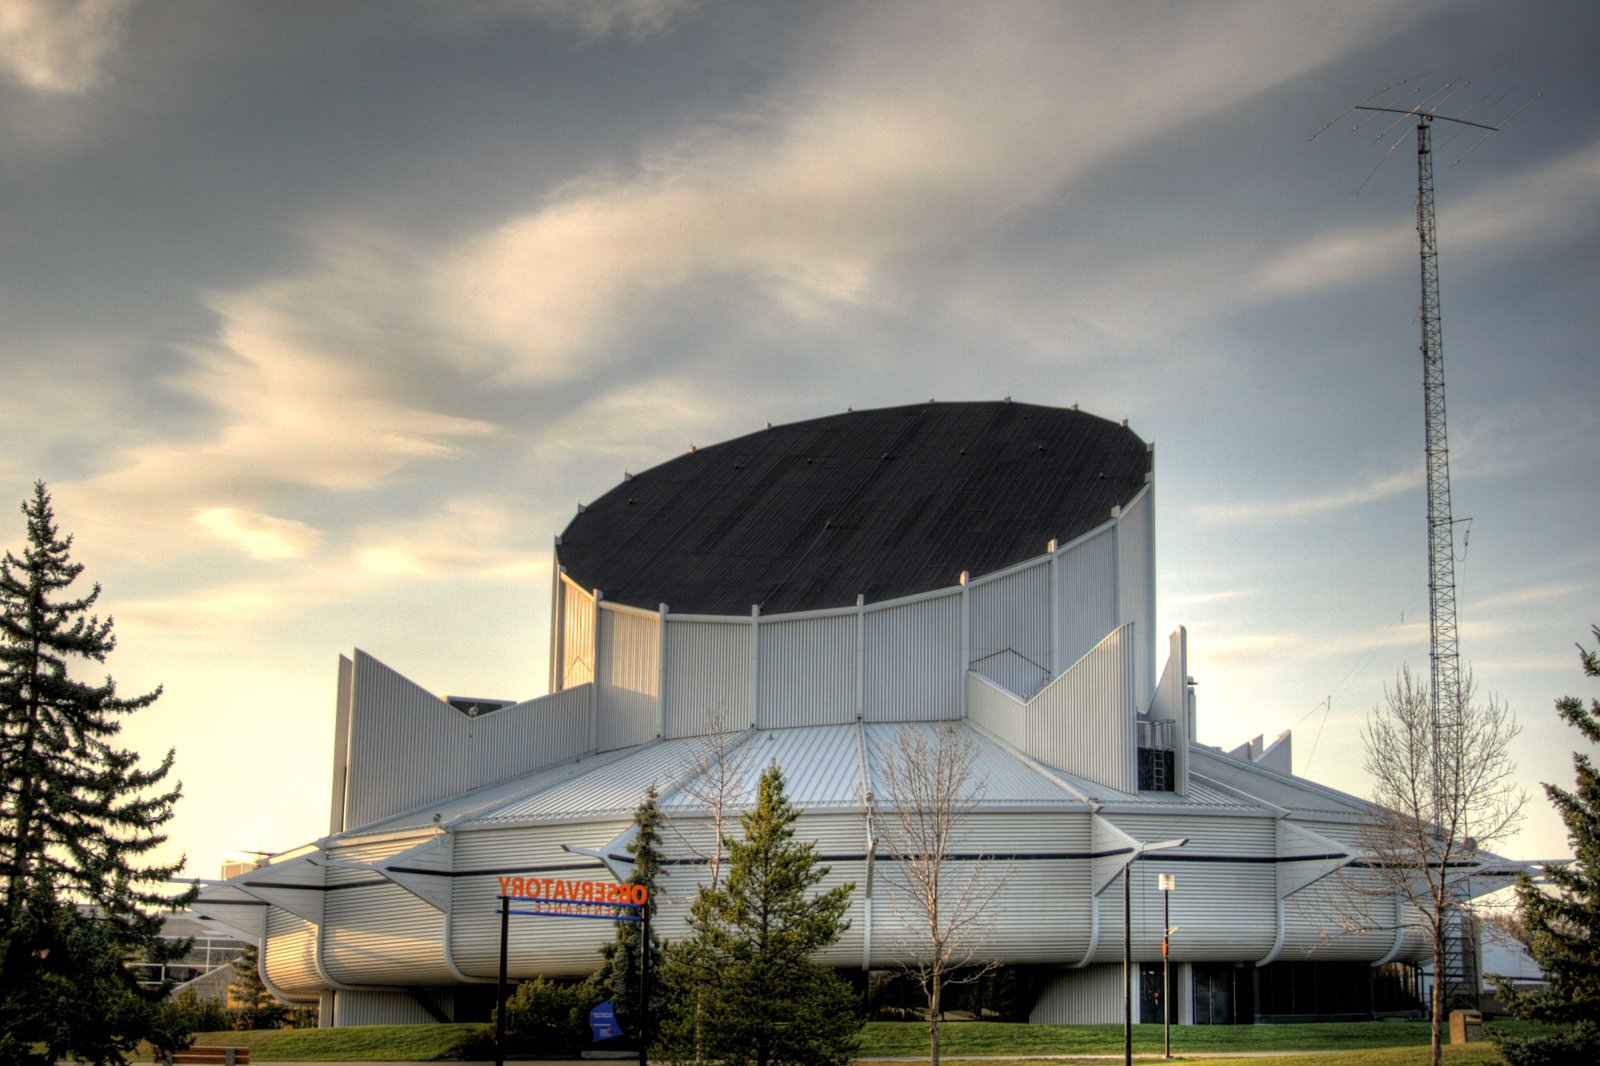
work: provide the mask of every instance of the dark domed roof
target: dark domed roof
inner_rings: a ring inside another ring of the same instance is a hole
[[[1045,553],[1050,538],[1064,543],[1106,521],[1113,507],[1128,502],[1143,486],[1152,461],[1148,447],[1127,427],[1079,411],[1008,402],[933,403],[840,414],[768,429],[684,455],[630,478],[584,509],[562,533],[557,558],[578,585],[602,591],[608,600],[653,610],[663,602],[675,613],[742,615],[757,603],[765,614],[854,605],[858,593],[872,603],[956,584],[963,569],[975,577]]]

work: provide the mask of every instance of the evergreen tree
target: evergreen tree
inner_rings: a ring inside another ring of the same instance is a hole
[[[229,1006],[235,1010],[235,1027],[241,1030],[278,1028],[291,1012],[291,1008],[277,1000],[266,986],[260,974],[258,948],[252,944],[244,948],[231,964],[233,977],[228,986]]]
[[[729,1066],[843,1066],[855,1051],[863,1018],[855,992],[831,969],[811,962],[812,955],[836,941],[849,924],[844,917],[853,883],[808,896],[829,872],[818,863],[814,844],[795,842],[793,825],[799,815],[785,798],[782,773],[775,764],[762,773],[755,807],[741,817],[742,840],[728,840],[729,871],[719,888],[701,887],[690,914],[691,939],[668,954],[669,982],[673,1011],[663,1030],[664,1051],[675,1059],[717,1060]]]
[[[8,1062],[53,1061],[69,1055],[94,1063],[117,1062],[149,1023],[150,1012],[123,960],[163,961],[185,952],[188,945],[161,941],[159,910],[186,903],[194,894],[164,895],[157,886],[180,871],[182,863],[141,865],[141,858],[167,839],[158,829],[170,819],[180,790],[157,791],[172,767],[172,751],[152,769],[140,768],[138,754],[113,745],[122,716],[152,704],[160,691],[124,700],[109,677],[97,685],[75,680],[68,669],[85,661],[102,662],[114,647],[113,622],[91,614],[100,586],[76,599],[67,592],[84,568],[70,560],[71,537],[59,537],[47,488],[41,482],[21,509],[26,519],[26,546],[20,559],[8,551],[0,565],[0,1045]]]
[[[624,1033],[635,1035],[646,1045],[654,1041],[659,1030],[659,1022],[664,1005],[662,975],[663,960],[661,940],[652,929],[649,939],[649,974],[648,1013],[643,1015],[647,1024],[641,1025],[641,959],[642,923],[637,921],[617,921],[615,938],[601,949],[604,962],[593,978],[594,997],[597,1001],[612,1000],[618,1022]],[[653,919],[656,907],[656,883],[660,867],[660,817],[655,786],[651,784],[634,815],[635,835],[627,850],[634,856],[634,867],[627,883],[644,885],[650,893],[645,908]]]
[[[1576,856],[1572,863],[1544,869],[1549,891],[1523,875],[1517,887],[1518,906],[1528,933],[1528,950],[1546,976],[1548,987],[1541,990],[1515,990],[1502,982],[1498,992],[1510,1012],[1523,1019],[1579,1022],[1576,1032],[1562,1037],[1503,1042],[1503,1051],[1512,1062],[1561,1061],[1592,1061],[1600,1046],[1600,948],[1600,780],[1589,754],[1574,752],[1576,786],[1573,792],[1548,783],[1544,790],[1564,822]],[[1557,713],[1591,742],[1600,745],[1600,699],[1592,699],[1586,708],[1578,697],[1565,697],[1556,702]],[[1592,652],[1579,647],[1581,663],[1587,677],[1600,677],[1600,648]],[[1600,642],[1599,625],[1591,630]],[[1547,1049],[1556,1059],[1541,1054]]]

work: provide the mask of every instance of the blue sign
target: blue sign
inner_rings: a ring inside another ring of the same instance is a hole
[[[589,1010],[589,1024],[591,1028],[593,1041],[598,1042],[622,1036],[622,1032],[616,1021],[613,1001],[607,999]]]

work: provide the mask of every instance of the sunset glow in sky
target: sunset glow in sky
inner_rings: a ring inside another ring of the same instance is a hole
[[[1480,79],[1463,101],[1543,99],[1455,168],[1470,141],[1438,133],[1438,219],[1455,515],[1461,648],[1482,689],[1509,701],[1524,726],[1514,751],[1532,798],[1523,833],[1500,850],[1524,858],[1568,852],[1537,782],[1568,782],[1577,735],[1554,718],[1556,696],[1593,693],[1572,647],[1598,622],[1600,319],[1600,4],[1571,2],[1321,0],[768,2],[740,0],[395,0],[345,3],[7,0],[0,17],[0,502],[13,509],[44,478],[121,638],[109,668],[127,694],[165,684],[165,696],[124,732],[152,760],[174,745],[186,791],[171,833],[196,875],[213,877],[224,850],[292,848],[326,833],[337,656],[359,646],[436,693],[523,699],[546,692],[551,543],[581,502],[690,446],[850,408],[1008,396],[1122,419],[1155,447],[1160,634],[1187,624],[1204,741],[1228,747],[1294,726],[1295,772],[1363,794],[1361,725],[1403,663],[1427,673],[1427,610],[1414,149],[1381,126],[1318,128],[1384,84]],[[20,549],[24,523],[8,508],[0,546]]]

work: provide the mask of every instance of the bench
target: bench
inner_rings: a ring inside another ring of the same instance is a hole
[[[222,1066],[247,1066],[250,1062],[250,1051],[249,1047],[194,1046],[187,1049],[168,1053],[157,1051],[153,1058],[156,1063],[169,1062],[173,1064],[220,1064]]]

